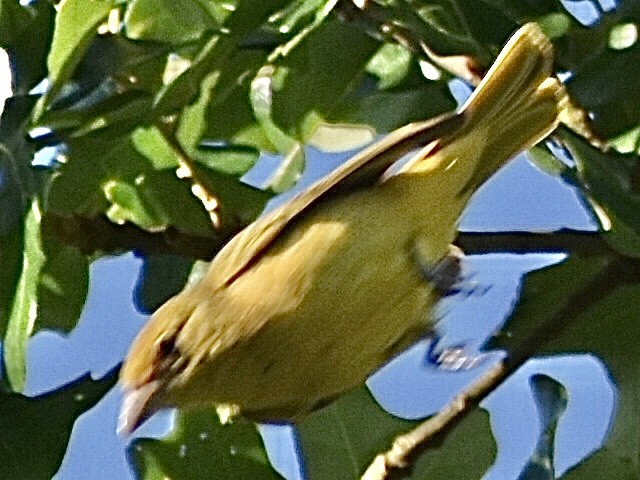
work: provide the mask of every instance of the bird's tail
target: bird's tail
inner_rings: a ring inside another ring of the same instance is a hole
[[[459,111],[465,118],[464,126],[449,137],[441,139],[436,150],[429,152],[406,170],[421,171],[449,168],[449,165],[439,165],[440,162],[450,162],[453,158],[458,159],[458,165],[460,192],[472,192],[514,155],[533,146],[557,127],[560,113],[566,106],[567,94],[561,83],[552,75],[553,57],[553,46],[536,23],[528,23],[522,27],[511,37],[482,81]],[[474,162],[471,166],[465,162]]]
[[[567,95],[563,85],[552,75],[553,57],[553,47],[538,25],[530,22],[518,30],[505,46],[483,80],[462,108],[464,114],[468,116],[468,128],[479,131],[487,136],[483,150],[492,158],[479,158],[477,166],[465,189],[473,189],[485,180],[507,160],[516,154],[533,146],[554,130],[558,125],[560,112],[566,107]]]

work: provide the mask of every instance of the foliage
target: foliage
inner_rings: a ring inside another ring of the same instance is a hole
[[[144,256],[146,264],[136,291],[138,308],[149,312],[183,285],[194,259],[209,259],[229,238],[258,215],[270,197],[294,186],[306,166],[305,144],[334,149],[318,134],[324,127],[373,129],[377,134],[456,108],[447,83],[457,74],[469,79],[487,67],[509,34],[525,21],[537,20],[554,40],[557,52],[556,71],[570,74],[566,83],[577,105],[589,112],[595,135],[611,149],[605,153],[565,128],[555,139],[574,161],[561,163],[549,151],[537,149],[533,160],[579,190],[603,228],[566,245],[561,233],[551,235],[568,255],[564,263],[530,274],[503,330],[486,347],[507,349],[514,369],[535,354],[591,351],[606,362],[619,393],[617,416],[604,447],[561,478],[638,478],[640,454],[637,368],[640,300],[640,91],[632,79],[640,78],[639,1],[623,0],[611,11],[603,12],[596,1],[589,2],[600,14],[591,26],[582,25],[557,1],[453,0],[84,0],[0,0],[0,46],[8,52],[14,90],[0,118],[0,326],[5,377],[0,460],[7,477],[48,478],[58,469],[73,420],[99,400],[113,382],[112,376],[97,382],[85,378],[40,397],[26,398],[19,394],[25,383],[26,350],[30,336],[41,328],[68,332],[74,328],[87,295],[89,262],[105,254],[132,251]],[[140,441],[130,448],[142,478],[198,478],[213,465],[252,478],[275,477],[253,428],[246,425],[219,426],[200,415],[182,417],[171,438],[161,441]],[[311,417],[299,431],[308,478],[356,478],[397,433],[413,425],[383,412],[364,390],[349,395]],[[496,454],[484,411],[477,410],[454,427],[442,443],[420,455],[414,466],[414,478],[480,478]],[[546,380],[533,380],[545,433],[536,450],[552,468],[537,472],[534,456],[520,478],[553,474],[553,437],[566,393]],[[262,154],[279,154],[280,164],[259,190],[241,181]],[[188,471],[175,464],[176,448],[198,444]],[[46,146],[56,153],[36,167],[34,154]],[[32,450],[55,439],[55,448]],[[83,399],[75,403],[76,387],[82,389]],[[204,431],[216,441],[197,440]]]

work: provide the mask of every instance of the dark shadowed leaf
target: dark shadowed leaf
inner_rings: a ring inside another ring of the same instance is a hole
[[[365,386],[349,393],[327,407],[311,415],[298,428],[304,470],[310,480],[351,480],[360,477],[376,455],[389,449],[395,437],[416,427],[420,422],[400,419],[384,411],[375,401]],[[486,412],[479,410],[469,415],[448,434],[442,444],[438,441],[438,448],[430,449],[420,455],[407,478],[424,479],[441,479],[454,478],[462,480],[479,479],[493,461],[497,449],[491,433]]]
[[[45,262],[41,270],[38,289],[38,313],[36,329],[51,329],[64,332],[70,332],[75,326],[81,314],[89,287],[89,263],[87,257],[75,248],[61,243],[53,238],[46,237],[42,238]]]
[[[573,134],[565,133],[564,139],[576,162],[587,195],[598,205],[603,208],[611,224],[605,237],[611,245],[623,254],[638,258],[640,254],[640,201],[638,169],[638,157],[634,154],[622,154],[614,152],[603,153],[591,146],[585,141]]]
[[[75,420],[83,413],[91,408],[115,385],[117,378],[117,369],[98,380],[94,380],[87,374],[53,391],[34,397],[29,397],[14,393],[0,392],[0,429],[3,433],[0,437],[0,477],[4,479],[50,480],[60,467]]]
[[[617,387],[617,408],[611,430],[602,448],[586,460],[562,476],[562,480],[575,480],[589,478],[612,478],[630,480],[638,477],[638,458],[640,458],[640,440],[637,427],[640,414],[638,399],[640,392],[637,373],[637,363],[630,359],[636,359],[640,354],[640,328],[638,328],[638,311],[640,311],[640,286],[636,285],[620,288],[585,313],[583,317],[574,322],[575,326],[561,335],[547,348],[551,351],[593,351],[604,360],[610,371],[612,380]]]
[[[273,74],[274,79],[272,116],[274,123],[300,140],[306,140],[316,125],[305,123],[311,119],[310,112],[316,112],[322,118],[330,118],[334,110],[344,96],[359,85],[369,60],[377,48],[379,44],[361,32],[333,19],[331,19],[309,35],[292,51],[276,63],[277,70]]]
[[[52,3],[46,0],[40,0],[32,1],[27,4],[9,0],[1,0],[0,5],[0,46],[9,52],[13,78],[13,86],[14,94],[25,95],[46,76],[46,59],[53,31],[54,7]]]
[[[204,478],[221,479],[281,479],[269,463],[264,446],[255,425],[247,423],[236,423],[221,425],[215,411],[210,410],[194,413],[179,413],[176,420],[176,425],[173,432],[163,440],[137,439],[130,445],[128,453],[141,480],[163,480],[169,478],[184,480],[200,480]]]
[[[113,5],[113,1],[87,0],[69,0],[61,4],[60,11],[56,14],[55,27],[52,42],[47,61],[49,90],[37,109],[36,118],[44,112],[50,100],[54,98],[69,78],[87,50],[97,32],[98,25],[104,21]]]
[[[184,286],[190,274],[193,261],[173,255],[154,255],[145,257],[134,291],[134,299],[137,309],[143,313],[151,313],[172,296],[179,292]]]
[[[529,461],[519,476],[517,480],[555,480],[554,455],[555,436],[557,425],[567,406],[567,391],[562,385],[550,377],[541,374],[537,374],[529,378],[537,408],[540,425],[540,435],[535,449]]]
[[[629,479],[637,477],[637,460],[640,454],[640,440],[637,434],[638,402],[638,388],[636,363],[628,360],[640,356],[640,330],[637,326],[637,313],[640,308],[640,289],[637,272],[624,266],[624,259],[618,265],[604,256],[579,257],[575,255],[563,263],[536,271],[528,275],[519,300],[505,328],[492,344],[516,352],[521,348],[532,348],[531,342],[536,342],[538,354],[553,353],[591,352],[600,357],[610,369],[612,380],[618,388],[618,400],[615,422],[603,448],[563,476],[562,479],[603,478],[620,478]]]

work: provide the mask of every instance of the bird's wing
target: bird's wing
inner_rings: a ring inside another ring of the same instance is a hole
[[[452,112],[421,122],[413,123],[400,128],[355,155],[327,176],[319,180],[290,200],[248,226],[222,250],[215,259],[210,272],[214,275],[212,279],[214,288],[221,288],[229,285],[261,257],[287,226],[311,207],[328,196],[351,191],[358,188],[374,185],[389,167],[405,154],[459,130],[464,125],[465,119],[464,113]]]

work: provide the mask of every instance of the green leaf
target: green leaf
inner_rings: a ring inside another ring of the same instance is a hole
[[[526,152],[527,156],[532,163],[541,170],[556,177],[560,177],[563,175],[568,173],[569,167],[555,156],[544,146],[537,145],[530,149]]]
[[[53,391],[34,397],[27,397],[17,393],[0,392],[0,429],[2,433],[0,440],[0,477],[4,479],[50,480],[58,470],[63,459],[75,420],[82,414],[94,406],[116,384],[118,371],[114,370],[99,380],[92,380],[89,375],[85,375]]]
[[[201,83],[206,76],[222,68],[241,49],[241,45],[254,30],[266,22],[270,14],[284,4],[284,0],[246,0],[237,4],[224,23],[224,35],[217,36],[213,35],[204,42],[190,65],[170,83],[161,89],[154,102],[154,110],[157,116],[171,114],[192,102],[198,93]]]
[[[605,238],[612,246],[623,254],[634,257],[640,257],[640,195],[637,191],[637,157],[633,154],[621,154],[612,151],[607,153],[600,152],[583,140],[572,134],[565,132],[563,136],[566,144],[574,158],[586,189],[586,194],[605,211],[607,217],[605,227],[608,232]]]
[[[550,13],[536,19],[536,21],[541,27],[546,35],[552,40],[566,35],[570,30],[572,23],[571,16],[565,13],[557,12],[553,13]]]
[[[179,121],[176,136],[179,140],[181,145],[193,160],[202,165],[219,172],[240,177],[252,167],[259,157],[259,153],[256,149],[249,146],[235,146],[228,140],[211,144],[201,144],[207,124],[207,115],[208,109],[220,96],[225,97],[227,93],[223,90],[239,85],[234,81],[233,86],[225,85],[227,79],[217,73],[206,76],[202,83],[200,96],[194,104],[184,109]],[[225,115],[225,122],[215,119],[221,123],[226,123],[226,117],[233,115],[229,111],[229,115]],[[215,91],[219,95],[214,95]]]
[[[179,163],[174,153],[162,135],[155,126],[146,128],[141,127],[135,130],[131,136],[132,143],[137,151],[149,160],[154,169],[160,170],[164,169],[179,168]]]
[[[272,118],[272,105],[274,76],[277,72],[273,67],[263,67],[251,83],[250,98],[252,108],[259,125],[269,141],[284,157],[275,173],[265,182],[265,186],[279,193],[290,189],[301,176],[304,165],[305,155],[301,143],[281,129]]]
[[[609,39],[609,47],[618,50],[623,50],[632,46],[637,42],[638,36],[638,31],[637,26],[632,22],[623,22],[616,25],[611,29]]]
[[[24,387],[26,375],[26,351],[29,338],[34,330],[38,307],[38,284],[40,272],[45,259],[41,248],[40,229],[41,214],[38,200],[33,200],[29,212],[26,216],[24,230],[24,242],[22,264],[22,269],[14,297],[8,321],[3,345],[4,363],[8,382],[14,391],[21,391]]]
[[[387,450],[396,436],[410,430],[421,422],[404,420],[387,413],[377,404],[364,386],[345,395],[327,407],[309,416],[298,427],[304,469],[310,480],[349,480],[360,477],[377,454]],[[473,412],[452,429],[438,449],[431,449],[421,454],[414,464],[409,477],[417,479],[430,478],[437,479],[452,478],[461,479],[479,479],[495,458],[496,447],[490,429],[486,412],[478,410]]]
[[[546,349],[553,352],[578,350],[594,352],[604,360],[617,387],[617,408],[613,425],[603,448],[562,476],[562,480],[575,480],[587,478],[603,478],[630,479],[637,478],[640,458],[640,438],[638,434],[640,385],[636,365],[628,359],[640,356],[640,332],[637,321],[637,313],[640,308],[640,286],[636,284],[620,288],[605,298],[575,322],[575,326],[557,337]]]
[[[54,142],[64,141],[71,137],[99,132],[105,137],[105,131],[128,132],[138,124],[147,122],[150,115],[150,105],[155,94],[161,88],[168,50],[166,46],[148,42],[136,42],[117,35],[101,35],[92,39],[85,54],[73,71],[73,75],[67,80],[62,91],[53,98],[48,106],[48,110],[38,118],[38,125],[56,131]]]
[[[107,212],[115,222],[132,222],[149,231],[162,231],[171,226],[182,232],[212,237],[214,233],[208,217],[201,204],[191,192],[189,182],[178,178],[172,170],[156,170],[149,160],[138,152],[128,138],[122,136],[115,141],[97,142],[87,138],[76,140],[70,144],[67,159],[52,183],[49,195],[49,209],[65,216],[78,215],[89,218]],[[96,158],[94,151],[101,151],[100,157]]]
[[[530,381],[539,416],[541,432],[535,449],[529,461],[519,476],[517,480],[555,480],[554,456],[555,434],[558,422],[566,408],[568,399],[566,389],[559,383],[546,375],[536,374],[531,377]]]
[[[242,176],[254,166],[260,154],[254,149],[249,147],[233,146],[228,147],[218,146],[201,145],[194,156],[194,160],[199,164],[221,173],[238,177]]]
[[[118,145],[108,145],[81,140],[71,144],[65,158],[65,163],[61,165],[50,183],[48,194],[48,211],[70,216],[77,214],[88,217],[95,216],[107,208],[108,203],[101,189],[102,180],[105,173],[102,164],[102,158],[96,159],[93,153],[95,148],[105,157],[109,156],[113,150],[119,151]]]
[[[27,211],[30,197],[40,191],[43,178],[30,166],[35,150],[35,146],[27,140],[27,126],[29,122],[29,116],[35,101],[34,96],[17,95],[7,99],[0,121],[0,235],[7,234],[13,230]]]
[[[585,289],[603,272],[610,262],[609,258],[602,256],[581,256],[573,255],[562,262],[528,273],[516,304],[505,324],[494,336],[487,345],[486,349],[505,349],[509,351],[514,351],[524,339],[528,338],[539,328],[542,321],[551,318],[571,305],[572,297]]]
[[[140,479],[147,480],[162,480],[168,478],[200,480],[204,478],[273,479],[281,478],[270,465],[261,439],[254,424],[238,423],[221,425],[214,410],[192,413],[179,413],[176,419],[176,425],[172,433],[164,440],[136,439],[129,448],[128,453]]]
[[[444,82],[429,82],[423,79],[423,84],[419,87],[390,91],[383,91],[360,97],[353,96],[345,99],[331,119],[335,121],[370,125],[379,132],[388,132],[414,121],[424,120],[454,109],[456,104],[448,88]]]
[[[639,392],[637,368],[629,359],[640,355],[640,330],[637,325],[637,313],[640,308],[640,285],[632,268],[625,275],[624,263],[633,262],[629,259],[612,263],[610,258],[598,256],[579,257],[574,255],[563,263],[536,271],[528,275],[520,299],[501,334],[493,342],[493,347],[504,348],[517,353],[519,348],[532,349],[535,345],[537,354],[551,354],[577,352],[590,352],[600,357],[607,366],[618,389],[617,411],[612,429],[603,448],[563,476],[563,480],[590,478],[614,478],[629,479],[637,477],[640,446],[637,427],[640,416],[637,399]]]
[[[211,71],[213,62],[217,60],[222,63],[226,60],[226,55],[230,54],[231,46],[217,36],[212,36],[203,45],[192,62],[174,78],[160,89],[154,101],[153,107],[157,116],[167,115],[179,110],[193,101],[199,90],[200,84]]]
[[[17,170],[16,160],[11,153],[5,146],[0,144],[0,235],[7,235],[15,229],[19,223],[24,211],[25,196]]]
[[[46,260],[40,274],[38,293],[38,314],[36,326],[39,329],[51,329],[68,333],[75,327],[83,309],[89,285],[89,263],[87,257],[74,248],[63,244],[54,238],[44,237],[42,241]]]
[[[244,226],[256,219],[263,210],[268,200],[272,197],[272,193],[257,189],[239,181],[236,177],[227,175],[195,165],[194,170],[205,188],[218,199],[218,206],[216,210],[221,228],[232,230],[240,225]]]
[[[384,90],[400,85],[409,73],[411,66],[412,55],[404,46],[393,43],[385,43],[369,61],[366,68],[368,73],[371,73],[379,78],[379,88]]]
[[[593,125],[600,137],[607,138],[621,133],[640,124],[640,93],[628,79],[637,78],[640,74],[640,42],[635,42],[634,46],[621,50],[613,50],[602,45],[599,49],[589,51],[593,56],[573,69],[573,76],[567,81],[567,86],[573,98],[590,113]],[[636,12],[635,16],[636,24],[640,19],[640,15]],[[606,43],[608,38],[602,38],[601,42]]]
[[[86,52],[97,32],[98,26],[104,21],[114,5],[113,0],[65,0],[61,5],[56,17],[53,38],[47,61],[49,85],[49,90],[39,103],[35,116],[36,120],[43,113],[51,99],[55,97],[71,75],[76,66]]]
[[[326,16],[322,10],[327,8],[323,4],[327,4],[326,0],[293,0],[281,10],[273,14],[269,18],[269,24],[279,32],[284,33],[288,33],[303,29],[307,27],[309,21],[313,22],[313,17],[318,18],[318,16]]]
[[[46,76],[46,58],[53,33],[53,22],[55,11],[53,4],[46,0],[36,0],[25,5],[13,0],[1,0],[0,5],[0,47],[8,51],[10,56],[13,81],[13,88],[14,94],[22,95],[27,93]]]
[[[126,34],[130,38],[172,43],[177,45],[199,39],[205,31],[219,29],[225,10],[216,2],[211,2],[195,0],[133,0],[128,4],[124,19]]]
[[[169,219],[165,216],[161,210],[154,208],[154,203],[147,200],[140,190],[146,179],[141,176],[139,181],[134,185],[121,181],[111,180],[105,183],[103,187],[106,198],[112,203],[106,213],[109,219],[113,222],[119,224],[123,224],[127,222],[131,222],[149,231],[166,229]]]
[[[16,290],[22,269],[25,239],[25,216],[29,210],[30,198],[39,192],[44,175],[39,175],[30,165],[35,146],[27,141],[25,125],[29,123],[29,115],[35,101],[34,97],[19,95],[8,99],[0,120],[0,332],[4,337],[12,306],[15,302]]]
[[[321,118],[332,120],[331,115],[344,97],[358,87],[365,74],[368,63],[380,44],[358,30],[329,16],[329,19],[309,34],[293,49],[275,63],[276,69],[268,76],[273,79],[273,83],[268,90],[264,89],[260,92],[263,96],[272,95],[272,99],[267,98],[271,104],[271,115],[273,123],[296,139],[303,141],[309,137],[315,128],[315,124],[307,124],[307,120],[314,111]],[[283,148],[277,148],[281,152],[288,152]]]
[[[616,137],[609,139],[609,144],[620,153],[631,153],[633,152],[640,153],[640,126],[637,126],[622,133]]]
[[[17,284],[20,277],[21,271],[23,253],[24,231],[22,218],[12,231],[6,234],[0,234],[0,332],[3,338],[6,333],[6,327],[14,297]]]
[[[206,141],[212,141],[225,145],[251,147],[261,151],[275,151],[274,147],[269,141],[256,119],[249,99],[251,80],[266,60],[267,52],[256,50],[240,50],[233,57],[229,58],[225,68],[219,71],[216,78],[215,89],[206,90],[207,82],[203,82],[199,100],[193,107],[193,111],[204,107],[204,118],[198,117],[195,131],[199,134],[196,139],[192,133],[187,136],[192,121],[191,112],[185,111],[179,125],[179,136],[182,141],[191,138],[191,143]]]

